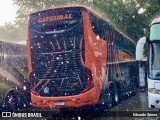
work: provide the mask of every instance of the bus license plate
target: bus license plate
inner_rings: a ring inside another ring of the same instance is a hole
[[[65,105],[65,102],[63,101],[55,101],[54,104],[57,105]]]

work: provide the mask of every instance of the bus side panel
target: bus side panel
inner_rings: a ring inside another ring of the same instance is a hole
[[[102,87],[102,83],[105,77],[106,65],[106,41],[105,41],[101,39],[93,32],[90,19],[87,13],[85,12],[81,13],[83,14],[84,27],[84,31],[85,49],[85,64],[87,68],[91,69],[93,77],[94,85],[96,91],[97,92],[93,93],[97,99],[97,101],[100,94]]]

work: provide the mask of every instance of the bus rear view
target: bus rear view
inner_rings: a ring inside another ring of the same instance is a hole
[[[84,94],[86,96],[90,94],[89,91],[87,94],[86,92],[91,90],[94,85],[92,79],[92,74],[90,69],[86,68],[84,64],[85,64],[85,51],[84,32],[82,16],[82,11],[80,7],[75,8],[67,8],[53,9],[37,12],[30,15],[28,37],[28,53],[29,69],[31,85],[31,95],[32,105],[38,107],[48,108],[53,107],[67,107],[82,106],[86,104],[91,104],[95,103],[95,99],[91,98],[93,100],[89,103],[85,103],[85,99]]]

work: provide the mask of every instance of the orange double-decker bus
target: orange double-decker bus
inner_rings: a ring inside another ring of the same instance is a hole
[[[136,90],[137,86],[136,69],[136,65],[134,61],[135,42],[108,22],[104,20],[99,16],[85,7],[80,6],[78,7],[66,7],[44,10],[30,14],[28,30],[28,40],[27,45],[29,70],[31,89],[31,101],[33,106],[44,108],[59,108],[76,107],[96,104],[113,106],[113,105],[118,103],[122,98]]]

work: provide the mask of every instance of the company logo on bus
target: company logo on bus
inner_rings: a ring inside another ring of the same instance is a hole
[[[67,14],[63,15],[51,16],[49,16],[41,18],[38,19],[38,23],[47,22],[55,21],[58,20],[71,19],[73,18],[72,14]]]

